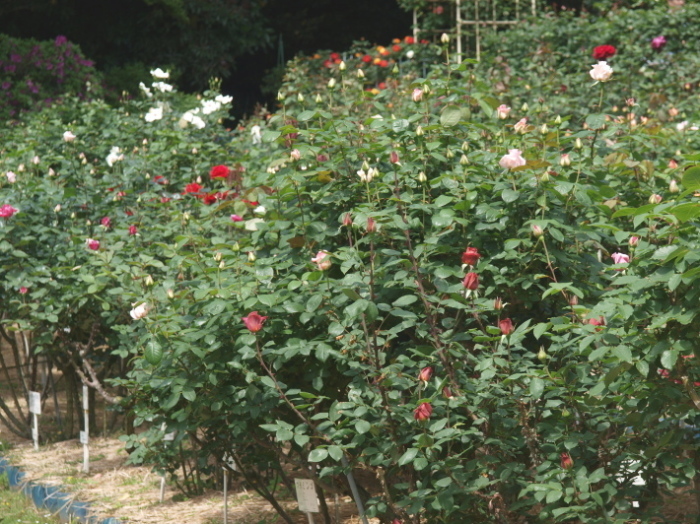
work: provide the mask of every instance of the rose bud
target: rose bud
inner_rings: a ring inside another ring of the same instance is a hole
[[[502,334],[502,335],[507,336],[511,334],[512,333],[514,329],[512,321],[510,318],[504,318],[506,319],[501,319],[498,324],[498,326]]]
[[[574,467],[574,463],[569,453],[563,452],[560,455],[560,461],[562,469],[569,470],[573,468]]]
[[[468,272],[463,281],[463,285],[466,289],[473,290],[478,289],[479,283],[478,275],[473,272]]]
[[[428,366],[423,368],[420,372],[418,377],[420,381],[428,382],[432,376],[433,372],[433,368],[430,366]]]

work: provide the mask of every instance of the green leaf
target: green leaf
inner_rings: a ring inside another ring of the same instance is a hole
[[[683,175],[681,181],[682,184],[685,189],[688,190],[696,191],[700,189],[700,166],[693,166],[686,170]]]
[[[446,105],[442,110],[440,116],[440,124],[446,127],[451,127],[457,125],[461,119],[462,112],[459,106],[453,105]]]
[[[327,449],[323,448],[317,448],[311,451],[308,458],[309,462],[320,462],[324,460],[328,457],[329,453]]]
[[[696,203],[685,203],[669,209],[668,211],[672,214],[681,222],[685,222],[694,218],[700,216],[700,204]]]
[[[548,330],[551,324],[548,322],[544,323],[539,323],[533,327],[533,334],[538,341],[542,335]]]
[[[363,420],[358,420],[355,424],[355,428],[358,433],[360,434],[364,434],[370,431],[372,425],[368,422]]]
[[[530,392],[531,396],[535,399],[539,399],[543,393],[545,385],[543,380],[539,378],[533,378],[530,383]]]
[[[616,356],[624,362],[632,362],[632,355],[631,351],[629,347],[625,345],[620,345],[612,348],[612,354]]]
[[[509,203],[516,201],[519,197],[520,193],[518,191],[510,189],[504,189],[501,194],[501,198],[502,198],[504,202]]]
[[[163,350],[161,346],[158,341],[152,339],[147,342],[144,353],[144,356],[149,363],[153,365],[157,365],[161,362],[163,355]]]
[[[419,448],[410,448],[399,458],[398,463],[399,466],[403,466],[410,463],[415,459],[419,452]]]
[[[418,299],[418,297],[414,295],[405,295],[393,302],[392,306],[395,307],[402,307],[415,303]]]
[[[678,349],[668,349],[670,350],[665,350],[662,354],[660,361],[663,367],[668,370],[672,370],[678,358]]]
[[[340,461],[343,455],[343,453],[342,448],[336,445],[331,445],[328,449],[328,453],[332,459],[338,462]]]

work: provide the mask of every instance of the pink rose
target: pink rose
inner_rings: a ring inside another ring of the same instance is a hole
[[[319,251],[314,258],[311,259],[312,262],[316,264],[319,270],[323,271],[327,270],[331,267],[332,263],[330,257],[330,253],[326,251]]]
[[[499,164],[502,168],[509,169],[514,169],[526,165],[526,161],[519,149],[510,149],[508,154],[504,155],[501,159]]]
[[[611,258],[613,259],[615,264],[622,264],[629,263],[630,259],[629,255],[617,252],[611,254]]]
[[[88,238],[85,242],[87,246],[90,250],[95,250],[95,251],[100,249],[100,243],[99,241],[94,239]]]
[[[14,214],[18,212],[18,209],[13,207],[13,206],[7,204],[3,204],[5,205],[0,206],[0,217],[3,218],[9,218],[13,216]]]
[[[259,332],[262,328],[264,323],[268,318],[267,316],[263,316],[259,315],[257,311],[253,311],[246,317],[242,318],[246,328],[250,331],[254,333]]]

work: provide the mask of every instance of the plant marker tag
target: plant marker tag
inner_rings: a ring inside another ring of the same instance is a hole
[[[163,438],[164,441],[173,441],[175,438],[176,433],[175,431],[171,431],[173,432],[166,433]]]
[[[307,479],[295,479],[296,493],[300,511],[307,513],[319,513],[319,505],[313,480]]]
[[[41,413],[41,396],[39,392],[29,391],[29,410],[32,415],[32,437],[34,444],[34,448],[37,452],[39,449],[39,438],[38,417]]]
[[[89,449],[88,445],[89,437],[89,390],[87,386],[83,385],[82,395],[83,405],[84,427],[84,431],[80,431],[80,441],[83,446],[83,472],[88,473],[89,471]]]
[[[223,461],[229,466],[231,470],[237,472],[239,471],[238,466],[234,458],[231,454],[227,453],[223,456]]]
[[[37,415],[41,415],[41,396],[39,392],[29,391],[29,409],[30,413]]]

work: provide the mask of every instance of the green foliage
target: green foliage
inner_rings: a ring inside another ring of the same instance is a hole
[[[26,125],[2,131],[2,169],[15,171],[16,182],[3,181],[3,202],[20,210],[2,222],[0,247],[4,327],[33,331],[37,349],[102,365],[111,357],[129,361],[129,369],[109,382],[128,391],[122,402],[145,431],[123,437],[133,458],[173,474],[184,491],[195,494],[211,481],[217,465],[232,457],[240,476],[273,503],[278,484],[293,490],[293,477],[313,475],[321,491],[341,486],[352,467],[373,473],[357,477],[370,516],[405,522],[624,522],[662,518],[662,493],[688,485],[697,476],[694,437],[700,380],[694,341],[698,330],[699,190],[698,139],[690,123],[680,129],[651,113],[644,122],[616,116],[603,94],[628,80],[620,75],[595,86],[584,68],[568,77],[576,105],[542,91],[542,102],[510,113],[498,107],[510,99],[492,88],[491,73],[469,60],[457,65],[442,48],[403,41],[399,47],[293,61],[279,93],[279,110],[264,121],[251,120],[230,133],[214,124],[221,113],[204,114],[216,93],[205,93],[207,103],[151,87],[152,99],[126,102],[121,108],[75,101],[36,114]],[[439,54],[446,64],[428,65]],[[78,138],[65,143],[66,129]]]

